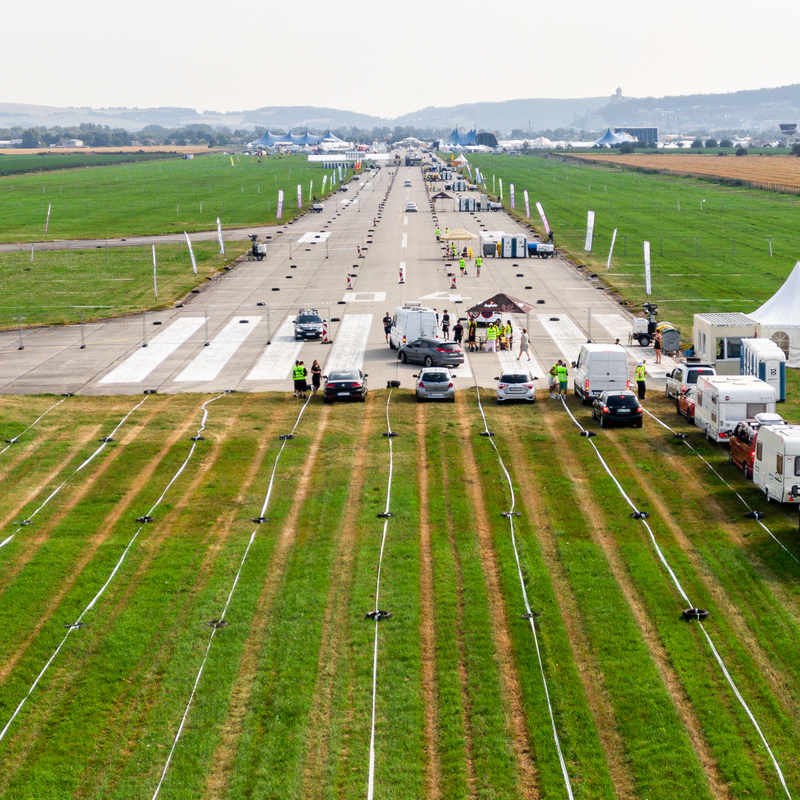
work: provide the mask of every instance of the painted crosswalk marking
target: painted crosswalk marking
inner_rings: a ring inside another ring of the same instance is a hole
[[[291,368],[298,358],[303,345],[303,341],[296,341],[294,337],[294,324],[291,318],[285,321],[278,330],[277,334],[272,337],[271,344],[266,348],[253,368],[247,376],[245,380],[284,380],[289,376]]]
[[[176,382],[189,381],[209,381],[215,379],[240,346],[248,337],[262,318],[257,317],[237,317],[231,320],[224,328],[175,379]]]
[[[349,369],[361,369],[363,365],[368,335],[373,318],[373,314],[348,314],[343,319],[335,333],[333,346],[324,366],[327,375],[336,370]]]
[[[135,352],[127,359],[99,381],[101,383],[136,383],[143,380],[195,332],[204,324],[204,317],[181,317],[171,324],[150,340],[147,347],[143,347]]]
[[[537,315],[539,321],[569,363],[576,361],[582,344],[586,342],[586,336],[571,319],[564,317],[553,319],[543,314]]]

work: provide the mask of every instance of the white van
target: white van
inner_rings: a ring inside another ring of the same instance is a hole
[[[612,345],[587,343],[582,346],[577,361],[573,363],[574,373],[574,393],[584,403],[594,399],[604,391],[626,390],[630,388],[626,350],[621,345]]]
[[[753,476],[754,484],[763,490],[768,500],[776,500],[780,502],[800,502],[800,425],[777,425],[763,426],[759,429],[753,464]]]
[[[423,306],[418,302],[406,302],[403,306],[395,309],[392,320],[389,343],[391,349],[396,349],[421,337],[434,338],[439,338],[439,329],[436,318],[436,313],[433,309]]]
[[[776,392],[774,388],[755,376],[711,375],[700,375],[697,381],[697,390],[695,404],[695,423],[703,432],[706,439],[718,442],[726,441],[738,422],[753,418],[758,414],[766,412],[775,413]]]

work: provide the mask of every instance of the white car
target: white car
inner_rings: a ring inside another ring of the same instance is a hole
[[[409,202],[406,204],[405,211],[408,212],[417,212],[418,210],[417,204],[414,202]]]
[[[412,181],[408,179],[406,181],[405,179],[404,186],[407,187],[411,187],[412,185]]]
[[[503,372],[500,376],[494,379],[498,381],[497,390],[497,401],[498,405],[508,401],[525,401],[532,404],[536,401],[535,388],[535,377],[528,371],[520,369]]]

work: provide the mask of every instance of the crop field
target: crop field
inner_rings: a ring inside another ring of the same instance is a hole
[[[647,174],[587,164],[582,166],[544,158],[470,155],[469,162],[482,170],[490,193],[500,195],[500,178],[504,186],[503,203],[510,212],[526,222],[523,192],[528,191],[531,210],[530,224],[538,233],[544,230],[534,203],[540,200],[555,235],[555,243],[634,308],[647,299],[645,291],[643,241],[651,242],[652,300],[659,304],[661,320],[668,320],[683,330],[690,330],[694,313],[755,310],[779,289],[800,257],[800,201],[792,196],[709,184],[689,178]],[[592,252],[584,251],[588,210],[596,212]],[[510,210],[509,184],[515,184],[516,210]],[[607,262],[615,229],[617,234],[609,270]]]
[[[748,181],[764,184],[771,184],[800,189],[800,159],[790,155],[751,157],[721,157],[714,155],[657,155],[643,154],[639,155],[601,154],[576,154],[575,157],[600,164],[611,163],[642,169],[655,170],[696,177],[708,177],[728,179],[732,181]]]
[[[2,538],[0,542],[0,795],[6,798],[358,798],[550,798],[781,798],[797,792],[800,779],[800,561],[796,512],[771,506],[661,398],[648,399],[647,407],[687,440],[648,417],[644,430],[601,431],[592,439],[579,435],[582,426],[595,430],[586,408],[541,399],[535,407],[495,407],[487,391],[459,391],[455,405],[418,405],[407,390],[373,392],[364,404],[304,407],[282,395],[3,398],[0,414],[0,454]],[[689,604],[711,612],[704,623],[680,620]],[[769,511],[761,523],[743,518],[747,508]]]
[[[272,156],[261,162],[250,156],[215,154],[188,160],[178,158],[32,174],[15,174],[0,179],[0,242],[23,242],[59,239],[109,238],[215,229],[217,217],[225,228],[277,223],[278,191],[284,190],[282,222],[290,220],[310,207],[313,195],[322,197],[329,192],[333,173],[309,164],[305,156]],[[302,188],[302,209],[298,209],[297,184]],[[48,209],[50,213],[48,231],[45,235]],[[327,178],[325,192],[322,185],[323,177]]]

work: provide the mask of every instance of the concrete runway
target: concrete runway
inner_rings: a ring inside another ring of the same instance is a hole
[[[381,318],[406,301],[414,300],[464,318],[468,307],[503,290],[536,306],[529,319],[533,361],[516,362],[516,353],[471,353],[458,371],[457,388],[492,386],[502,367],[528,365],[545,387],[544,373],[558,357],[574,360],[583,341],[627,342],[632,318],[588,277],[560,259],[485,259],[480,279],[470,263],[467,276],[451,288],[448,272],[458,273],[457,262],[444,261],[421,171],[418,167],[383,167],[325,200],[323,214],[310,213],[278,229],[251,228],[239,233],[226,232],[225,238],[245,238],[250,231],[269,237],[265,261],[243,262],[188,297],[183,307],[85,325],[22,330],[22,345],[16,331],[0,333],[0,391],[7,394],[51,393],[138,394],[145,392],[289,391],[291,366],[300,357],[308,369],[317,358],[326,372],[335,367],[359,367],[369,374],[369,386],[379,389],[395,378],[410,389],[417,366],[400,364],[385,340]],[[504,212],[457,212],[454,200],[440,200],[435,207],[440,229],[462,227],[478,235],[482,230],[527,233]],[[302,307],[316,307],[328,322],[332,344],[294,341],[291,320]],[[628,347],[632,375],[637,358],[647,357],[649,372],[656,381],[675,365],[668,357],[656,368],[651,348]],[[108,246],[143,244],[152,237],[131,237]],[[515,330],[529,326],[525,316],[513,318]],[[417,202],[418,213],[405,213],[407,201]],[[481,243],[476,239],[471,247],[477,254]],[[399,283],[399,268],[403,267],[405,282]]]

